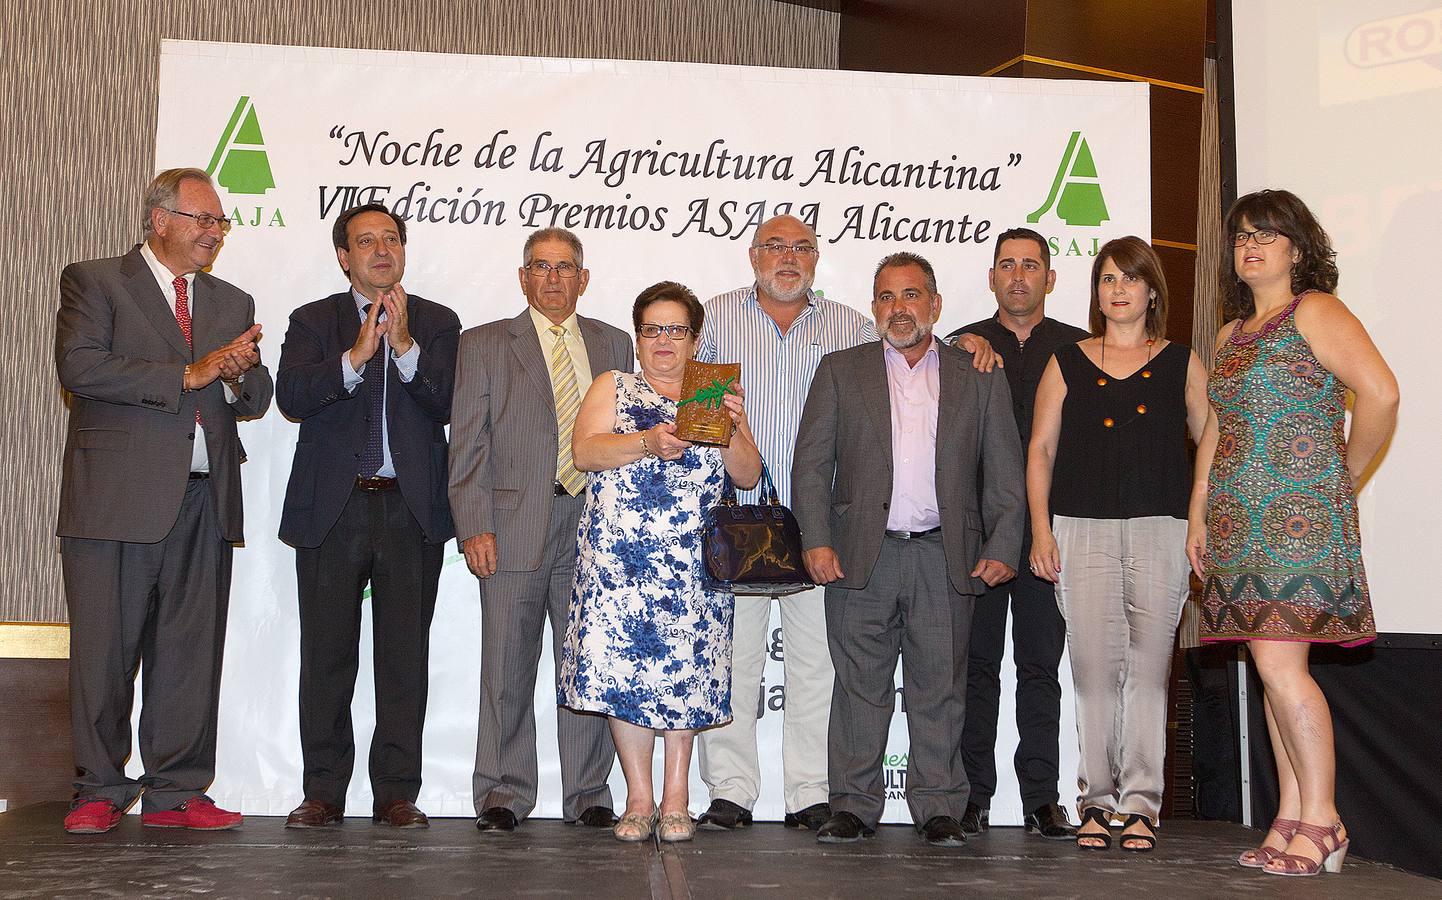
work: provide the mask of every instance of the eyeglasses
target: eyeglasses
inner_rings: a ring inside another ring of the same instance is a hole
[[[192,218],[204,230],[208,230],[212,227],[218,225],[222,234],[228,233],[232,226],[232,221],[228,218],[223,216],[219,217],[206,213],[189,213],[174,209],[166,208],[168,212]]]
[[[1233,237],[1234,241],[1234,246],[1239,247],[1245,246],[1250,238],[1255,238],[1257,245],[1267,245],[1273,243],[1279,236],[1283,236],[1282,232],[1270,229],[1260,229],[1252,231],[1241,230],[1236,232]]]
[[[554,265],[544,261],[535,261],[528,264],[523,268],[532,276],[541,279],[546,279],[554,272],[559,278],[570,279],[578,276],[580,268],[568,262],[561,262]]]
[[[653,339],[658,337],[664,332],[669,339],[676,340],[683,340],[693,331],[688,325],[680,324],[662,325],[651,323],[642,323],[637,330],[639,335],[644,338]]]
[[[814,255],[819,253],[818,248],[810,244],[798,243],[788,245],[777,240],[765,243],[752,245],[752,249],[759,250],[775,256],[779,256],[789,251],[798,256]]]

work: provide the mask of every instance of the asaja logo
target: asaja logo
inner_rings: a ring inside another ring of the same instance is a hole
[[[227,124],[219,139],[206,171],[231,195],[262,195],[276,186],[270,165],[255,106],[249,96],[240,96]],[[279,207],[267,208],[257,203],[244,209],[237,203],[229,216],[236,225],[254,227],[286,227]]]
[[[262,195],[275,186],[255,107],[249,96],[240,96],[224,132],[221,135],[206,171],[232,194]]]
[[[1027,223],[1036,223],[1055,206],[1057,216],[1069,225],[1093,227],[1110,220],[1093,157],[1086,140],[1079,131],[1073,131],[1057,169],[1048,195],[1042,206],[1027,216]]]

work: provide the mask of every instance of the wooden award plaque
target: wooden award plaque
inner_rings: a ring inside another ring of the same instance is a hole
[[[741,364],[711,364],[698,362],[694,359],[687,361],[683,374],[681,398],[678,404],[675,437],[692,443],[728,447],[734,428],[730,415],[722,400],[730,386],[739,382]]]

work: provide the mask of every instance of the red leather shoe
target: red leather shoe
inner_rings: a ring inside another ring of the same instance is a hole
[[[64,820],[64,828],[67,833],[76,834],[102,834],[112,829],[119,823],[123,812],[109,799],[92,799],[81,802],[68,813]]]
[[[207,797],[199,796],[190,799],[175,809],[141,814],[142,825],[147,827],[178,828],[207,831],[225,830],[237,827],[243,822],[243,816],[239,813],[224,810],[218,807]]]

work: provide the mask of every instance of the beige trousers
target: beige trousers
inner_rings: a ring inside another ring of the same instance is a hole
[[[1077,809],[1096,807],[1123,815],[1142,814],[1155,824],[1160,810],[1163,792],[1168,679],[1175,634],[1189,587],[1185,551],[1186,521],[1164,516],[1127,519],[1093,519],[1056,516],[1053,523],[1062,565],[1056,600],[1066,621],[1080,754]]]

